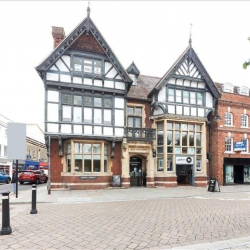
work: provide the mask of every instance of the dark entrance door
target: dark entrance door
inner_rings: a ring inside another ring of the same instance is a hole
[[[142,159],[137,157],[131,157],[130,160],[130,186],[142,186],[142,168]]]
[[[176,167],[177,181],[178,185],[193,185],[192,170],[192,166],[194,165],[176,165]]]
[[[243,184],[244,180],[244,166],[242,165],[235,165],[234,168],[234,183],[236,183]]]

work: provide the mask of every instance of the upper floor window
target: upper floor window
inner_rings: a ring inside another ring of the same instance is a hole
[[[225,115],[225,125],[229,126],[233,126],[233,114],[228,112],[226,112]]]
[[[173,89],[169,88],[168,91],[168,102],[173,102],[189,104],[197,105],[202,106],[204,105],[204,94],[200,92],[196,92],[183,90]]]
[[[130,77],[131,77],[133,81],[132,86],[137,86],[137,80],[135,75],[131,74],[130,73]]]
[[[74,57],[73,60],[73,67],[74,71],[77,71],[87,73],[101,74],[101,62],[100,60],[96,60],[80,57]]]
[[[127,109],[127,126],[130,127],[142,127],[142,107],[138,107],[128,106]]]
[[[233,151],[233,138],[229,137],[226,137],[225,140],[225,152],[227,152],[232,153]]]
[[[233,93],[234,86],[232,84],[226,83],[228,84],[224,84],[222,87],[222,91],[224,92]]]
[[[248,126],[248,116],[244,114],[242,114],[241,117],[241,127],[247,128]]]
[[[7,146],[4,146],[4,157],[7,157]]]
[[[244,86],[240,87],[237,89],[238,94],[248,96],[249,94],[249,88],[247,87],[242,87]]]

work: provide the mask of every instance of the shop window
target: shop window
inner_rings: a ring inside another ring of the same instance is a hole
[[[173,155],[168,155],[167,158],[167,171],[173,171]]]
[[[233,126],[233,114],[228,112],[226,112],[225,115],[225,125],[228,126]]]
[[[74,151],[73,156],[74,168],[74,172],[84,173],[82,172],[91,173],[99,173],[102,171],[101,167],[103,161],[103,172],[108,172],[108,146],[104,144],[98,143],[88,143],[74,142],[73,145]],[[69,144],[66,144],[66,152],[67,172],[71,172],[71,144],[67,143]],[[102,157],[101,151],[102,153],[102,148],[103,147],[104,154]]]
[[[241,117],[241,127],[244,128],[248,128],[248,115],[242,114]]]
[[[229,184],[234,183],[234,166],[230,165],[226,165],[225,168],[225,180],[226,184]]]
[[[202,157],[200,156],[196,156],[196,171],[201,171],[202,169]]]
[[[244,168],[244,182],[246,183],[250,183],[250,165],[245,165]]]
[[[225,140],[225,153],[232,153],[233,151],[233,138],[230,137],[226,137]]]

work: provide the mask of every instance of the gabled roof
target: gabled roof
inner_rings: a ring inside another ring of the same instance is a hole
[[[207,86],[215,98],[219,98],[220,94],[211,78],[210,77],[194,50],[190,45],[186,49],[172,66],[161,79],[157,84],[153,90],[149,93],[149,97],[150,96],[156,91],[160,90],[163,85],[171,78],[173,77],[180,67],[185,60],[191,60],[199,71],[200,76],[202,80],[207,83]]]
[[[67,36],[54,50],[49,56],[36,67],[36,69],[39,73],[48,69],[61,57],[78,38],[84,33],[88,34],[87,35],[91,33],[98,43],[102,48],[106,55],[117,71],[123,80],[125,82],[130,84],[130,87],[133,81],[132,80],[110,47],[100,32],[91,19],[88,14],[87,18],[86,18]]]
[[[137,76],[137,78],[140,74],[140,72],[134,62],[133,61],[129,67],[128,67],[127,71],[129,74],[133,74]]]

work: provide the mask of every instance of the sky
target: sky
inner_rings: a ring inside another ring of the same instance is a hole
[[[90,1],[91,12],[90,16],[126,70],[133,60],[143,75],[162,77],[187,47],[190,34],[190,24],[192,24],[192,45],[213,81],[221,83],[230,83],[236,86],[250,86],[250,67],[244,71],[242,64],[250,59],[250,43],[248,39],[250,35],[250,23],[249,19],[250,1]],[[88,1],[0,1],[0,87],[0,114],[1,114],[16,122],[37,124],[44,130],[44,84],[34,68],[53,51],[52,26],[64,27],[67,36],[86,16]]]

